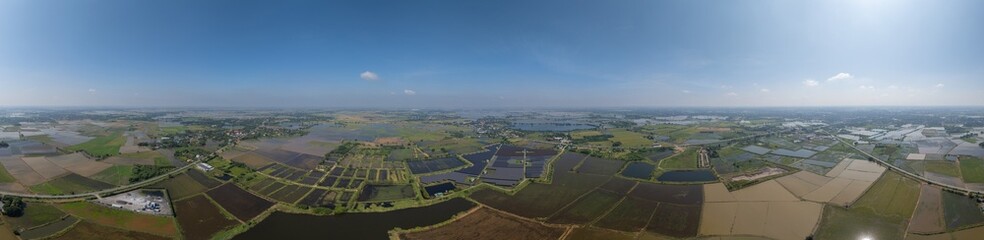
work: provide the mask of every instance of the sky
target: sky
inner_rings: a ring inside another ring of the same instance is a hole
[[[984,5],[984,1],[869,0],[851,1],[568,1],[501,0],[497,1],[291,1],[198,0],[141,1],[118,0],[32,1],[0,0],[0,106],[231,107],[326,107],[439,108],[522,107],[622,107],[891,106],[984,105]]]

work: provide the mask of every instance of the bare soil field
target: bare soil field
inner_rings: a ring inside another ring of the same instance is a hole
[[[702,212],[700,234],[704,236],[745,235],[763,236],[775,239],[804,239],[812,233],[814,227],[818,223],[823,207],[819,203],[801,202],[749,202],[727,203],[706,203]]]
[[[28,193],[28,192],[27,188],[23,185],[19,183],[15,182],[11,183],[0,183],[0,191],[11,192]]]
[[[19,182],[27,186],[39,184],[47,180],[46,178],[39,174],[25,162],[19,157],[0,157],[0,162],[9,173]]]
[[[865,181],[854,180],[844,188],[842,190],[839,194],[830,200],[829,203],[844,206],[852,204],[856,200],[873,184],[873,182]]]
[[[112,166],[112,164],[104,163],[106,162],[97,161],[87,158],[81,153],[74,153],[72,154],[62,155],[58,156],[46,157],[51,162],[67,170],[86,177],[92,176]]]
[[[551,227],[532,221],[524,219],[520,219],[485,208],[481,208],[449,224],[440,227],[419,232],[401,234],[401,239],[415,240],[448,239],[475,240],[525,239],[557,239],[564,233],[566,229],[557,227]]]
[[[814,228],[819,221],[820,216],[823,210],[820,204],[809,202],[775,202],[769,203],[766,232],[762,235],[776,239],[804,239],[812,234]]]
[[[255,153],[247,153],[231,159],[233,161],[243,163],[249,167],[254,169],[258,169],[263,167],[272,163],[273,161],[265,157]]]
[[[798,201],[800,200],[774,180],[770,180],[765,182],[733,192],[732,195],[739,201],[747,202],[750,201],[767,201],[771,202],[776,201]]]
[[[835,177],[839,175],[845,170],[846,170],[849,165],[855,160],[851,159],[843,159],[829,171],[825,174],[825,176],[830,177]]]
[[[807,200],[819,202],[828,202],[835,197],[845,188],[853,181],[849,179],[835,178],[826,184],[822,186],[818,189],[802,197]]]
[[[738,207],[736,212],[732,230],[732,234],[761,235],[765,231],[767,219],[768,203],[762,202],[748,202],[746,203],[738,203]]]
[[[802,197],[818,189],[832,179],[830,178],[805,171],[801,171],[794,174],[786,176],[776,179],[778,183],[779,183],[796,196],[798,197]]]
[[[942,194],[940,188],[922,184],[920,191],[920,196],[914,214],[910,220],[908,231],[914,233],[936,233],[945,231],[945,228],[943,216],[942,199],[941,198]]]
[[[47,179],[51,179],[61,175],[67,173],[67,171],[59,166],[49,161],[44,157],[22,157],[22,160],[28,165],[36,172],[42,176]]]
[[[728,190],[726,186],[722,183],[714,183],[712,184],[707,184],[703,185],[704,194],[705,202],[732,202],[736,200],[732,194]]]
[[[739,203],[733,202],[728,203],[706,203],[703,208],[700,225],[699,234],[703,236],[724,235],[732,235],[732,228],[737,212]]]

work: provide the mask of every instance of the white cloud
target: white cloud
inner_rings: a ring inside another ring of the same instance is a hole
[[[89,88],[91,89],[88,89],[88,92],[92,93],[90,92],[96,92],[96,90],[92,88]]]
[[[943,88],[944,86],[945,85],[941,83],[937,83],[939,84],[935,85],[936,88]]]
[[[370,71],[366,71],[360,74],[360,78],[367,81],[372,81],[379,80],[379,76],[375,73]]]
[[[764,92],[766,93],[770,92],[770,89],[764,88],[759,91]]]
[[[888,89],[895,90],[899,88],[899,87],[895,85],[891,85],[887,87],[890,88]]]
[[[409,96],[416,95],[416,92],[412,90],[406,89],[403,91],[405,95],[411,95]]]
[[[728,96],[732,96],[730,97],[738,96],[738,94],[734,92],[729,92],[724,95]]]
[[[873,89],[876,87],[872,86],[861,85],[860,84],[859,89],[864,89],[862,90],[869,89]]]
[[[692,92],[688,90],[682,90],[681,92],[685,94],[689,94]]]
[[[849,73],[839,73],[827,79],[827,81],[834,81],[849,80],[854,78],[854,76]]]
[[[805,86],[810,87],[814,87],[819,85],[820,84],[819,82],[812,79],[807,79],[802,82]]]

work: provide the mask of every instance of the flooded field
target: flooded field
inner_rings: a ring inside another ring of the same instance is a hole
[[[398,227],[404,229],[433,225],[447,220],[456,214],[468,210],[476,205],[471,202],[460,198],[456,198],[448,201],[425,207],[400,210],[382,213],[348,214],[329,216],[319,216],[276,212],[249,230],[233,238],[242,240],[261,239],[308,239],[329,237],[343,239],[388,239],[387,231]]]
[[[680,171],[672,171],[666,172],[661,175],[657,177],[657,181],[664,182],[704,182],[717,181],[717,178],[714,173],[708,170],[684,170]]]

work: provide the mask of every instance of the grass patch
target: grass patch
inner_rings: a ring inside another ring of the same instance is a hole
[[[697,168],[697,148],[688,148],[683,152],[669,158],[664,159],[660,161],[659,167],[663,169],[690,169]]]
[[[92,156],[103,157],[115,155],[119,154],[120,147],[125,143],[125,139],[120,131],[116,131],[104,136],[100,136],[86,142],[68,147],[66,150],[72,152],[83,151]]]
[[[623,147],[635,148],[640,147],[647,147],[652,145],[652,141],[646,139],[644,135],[640,133],[630,131],[623,129],[613,129],[609,132],[614,137],[608,140],[614,142],[621,142]]]
[[[0,183],[8,183],[15,182],[16,180],[1,164],[0,166]]]
[[[53,194],[70,194],[91,192],[112,187],[112,185],[80,176],[76,174],[70,174],[49,181],[44,183],[29,187],[31,191],[38,193]]]
[[[955,177],[961,177],[960,171],[960,167],[958,167],[955,163],[947,161],[925,161],[924,166],[926,171],[941,174],[948,176]]]
[[[66,214],[50,204],[40,203],[29,203],[25,209],[24,207],[24,215],[17,217],[11,217],[4,215],[3,220],[11,225],[11,230],[15,230],[23,228],[30,228],[53,222],[58,220]]]
[[[91,176],[92,179],[116,185],[124,185],[128,184],[133,172],[133,166],[129,165],[115,165]]]
[[[965,183],[984,183],[984,160],[976,157],[962,156],[959,159],[960,170]]]

